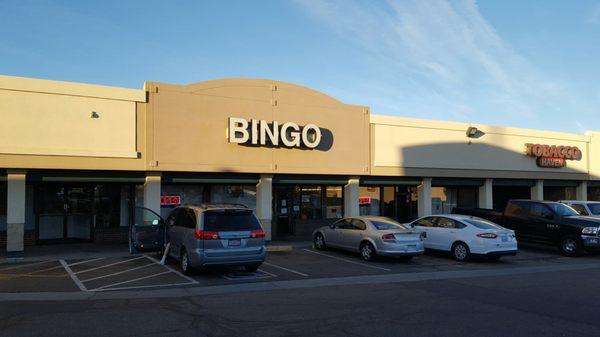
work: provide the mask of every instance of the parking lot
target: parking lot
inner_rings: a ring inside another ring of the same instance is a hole
[[[187,276],[183,275],[176,261],[168,259],[166,265],[162,265],[151,255],[126,255],[115,257],[103,257],[81,260],[51,260],[27,263],[0,264],[0,292],[70,292],[83,291],[98,292],[120,290],[134,290],[221,285],[256,282],[348,277],[355,276],[461,270],[474,270],[500,268],[513,268],[559,264],[587,263],[600,261],[600,256],[590,254],[580,258],[565,258],[550,249],[521,248],[517,256],[504,258],[496,263],[482,259],[464,263],[456,262],[446,255],[439,253],[428,253],[408,261],[389,258],[381,258],[371,262],[364,262],[355,254],[332,250],[319,251],[308,246],[286,251],[269,252],[266,262],[255,273],[247,272],[240,268],[212,268]]]

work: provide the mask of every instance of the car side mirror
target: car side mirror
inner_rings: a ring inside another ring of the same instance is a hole
[[[153,219],[155,220],[152,220],[152,225],[155,226],[159,225],[160,223],[161,222],[157,219]]]

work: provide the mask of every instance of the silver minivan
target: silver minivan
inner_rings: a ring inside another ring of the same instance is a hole
[[[169,256],[179,261],[183,272],[187,275],[195,269],[200,269],[207,266],[242,266],[248,271],[256,271],[266,258],[265,235],[259,221],[252,210],[243,205],[231,204],[203,204],[201,205],[189,205],[177,207],[171,212],[166,221],[167,236],[170,243]]]

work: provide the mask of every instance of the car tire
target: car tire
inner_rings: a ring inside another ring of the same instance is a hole
[[[371,261],[375,259],[376,255],[376,251],[373,245],[369,242],[363,242],[360,246],[360,254],[362,259],[366,261]]]
[[[180,259],[180,266],[184,275],[191,275],[194,269],[190,266],[189,261],[189,256],[185,248],[181,250]]]
[[[314,247],[319,250],[324,250],[327,248],[326,245],[324,237],[321,233],[316,233],[313,240]]]
[[[457,242],[455,243],[454,243],[451,249],[451,253],[453,257],[456,261],[463,262],[468,261],[470,258],[471,253],[469,248],[465,243],[461,242]]]
[[[257,271],[261,264],[254,264],[250,265],[245,265],[244,267],[245,271],[250,272],[255,272]]]
[[[562,255],[569,257],[579,256],[583,254],[583,249],[581,241],[577,238],[573,236],[566,236],[561,238],[559,242],[559,249]]]

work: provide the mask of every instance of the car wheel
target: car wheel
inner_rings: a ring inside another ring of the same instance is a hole
[[[317,233],[314,238],[314,242],[313,242],[316,249],[321,250],[327,249],[326,248],[326,246],[324,237],[321,233]]]
[[[244,267],[245,271],[250,272],[256,272],[260,266],[260,264],[255,264],[251,265],[245,265]]]
[[[452,247],[451,253],[455,260],[463,262],[469,260],[470,256],[470,251],[468,247],[465,243],[460,242],[456,242]]]
[[[580,242],[576,237],[570,236],[562,237],[559,244],[560,253],[566,256],[572,257],[581,255],[583,252],[582,246]]]
[[[372,244],[368,242],[365,242],[361,244],[360,249],[360,253],[363,260],[367,261],[371,261],[375,258],[376,254],[375,248],[374,248]]]
[[[186,250],[184,249],[183,249],[180,256],[180,264],[183,274],[188,275],[190,275],[192,273],[192,269],[190,266],[189,256]]]

